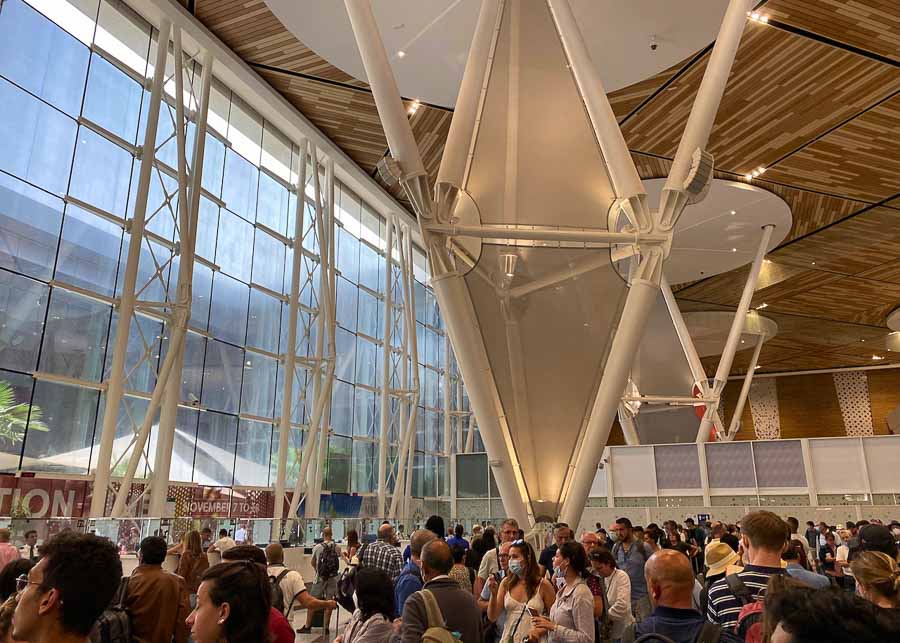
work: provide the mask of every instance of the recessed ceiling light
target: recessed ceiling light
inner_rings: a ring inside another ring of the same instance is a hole
[[[885,358],[882,356],[876,355],[872,355],[872,360],[877,360],[875,361],[882,360]]]
[[[406,56],[406,52],[402,50],[401,50],[397,52],[397,56],[400,58],[404,58]]]
[[[757,365],[753,368],[755,368],[755,370],[761,368],[761,365]]]
[[[817,262],[813,261],[812,260],[811,265],[816,265],[816,263]]]
[[[756,310],[760,310],[764,309],[768,307],[768,305],[767,303],[763,303],[756,307]]]
[[[744,178],[749,181],[753,179],[754,178],[752,174],[749,173],[744,175]]]
[[[737,214],[735,210],[731,210],[730,213],[732,216]]]
[[[733,252],[737,252],[737,248],[734,248],[733,246],[732,251]]]

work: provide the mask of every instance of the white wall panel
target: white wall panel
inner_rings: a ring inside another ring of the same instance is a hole
[[[613,487],[615,495],[619,497],[656,496],[656,490],[652,447],[648,446],[639,447],[615,447],[610,449],[611,470],[613,475]]]
[[[872,493],[893,493],[900,492],[900,436],[881,436],[868,438],[863,440]]]
[[[809,441],[810,455],[812,461],[816,484],[816,490],[818,494],[835,494],[864,493],[868,491],[862,476],[863,466],[858,440],[837,438],[839,439],[815,439]]]

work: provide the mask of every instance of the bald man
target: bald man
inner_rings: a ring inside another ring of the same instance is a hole
[[[635,638],[652,633],[665,635],[677,643],[703,642],[734,639],[728,639],[718,625],[707,622],[703,615],[693,609],[692,596],[695,581],[691,563],[687,556],[677,550],[668,549],[658,551],[648,559],[644,571],[649,597],[654,609],[650,615],[635,626],[634,634]]]

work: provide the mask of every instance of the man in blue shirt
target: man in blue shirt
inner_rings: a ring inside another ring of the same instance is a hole
[[[781,557],[787,564],[786,573],[790,576],[816,589],[826,589],[830,587],[830,581],[827,577],[805,569],[801,564],[801,556],[803,552],[802,548],[798,541],[792,540]]]
[[[656,552],[647,562],[645,568],[646,583],[654,609],[651,614],[635,625],[634,638],[653,633],[666,636],[678,643],[692,643],[696,641],[736,641],[732,634],[723,630],[718,624],[707,623],[704,617],[693,608],[692,595],[694,584],[694,577],[691,562],[683,553],[673,549],[667,549]],[[632,639],[627,635],[626,640]]]
[[[511,542],[504,542],[499,547],[498,553],[499,571],[494,573],[498,582],[494,585],[495,589],[499,585],[499,581],[508,573],[509,553]],[[507,613],[503,608],[494,624],[492,641],[498,640],[505,628]],[[485,583],[478,600],[479,608],[486,613],[491,595],[491,584],[490,580]]]
[[[451,551],[455,547],[459,547],[467,551],[471,547],[468,541],[464,539],[464,528],[462,524],[457,524],[454,529],[454,535],[447,539],[447,544],[451,547]]]
[[[403,568],[395,583],[394,589],[395,593],[395,608],[398,615],[402,614],[404,605],[409,596],[423,588],[423,583],[421,571],[421,558],[422,550],[426,544],[437,538],[435,534],[429,530],[417,530],[412,534],[410,542],[410,559]]]
[[[611,535],[615,543],[611,552],[617,563],[617,567],[627,573],[631,582],[631,594],[632,610],[635,620],[639,622],[650,613],[651,606],[648,597],[648,591],[645,578],[645,563],[652,553],[646,544],[636,539],[634,535],[631,521],[627,518],[621,516],[610,528]]]

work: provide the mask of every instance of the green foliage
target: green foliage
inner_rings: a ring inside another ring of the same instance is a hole
[[[47,432],[49,428],[41,421],[42,413],[40,407],[24,403],[16,403],[13,387],[9,382],[0,380],[0,447],[11,449],[21,444],[24,438],[26,427],[31,430]]]

